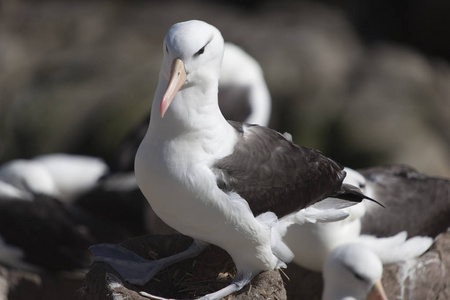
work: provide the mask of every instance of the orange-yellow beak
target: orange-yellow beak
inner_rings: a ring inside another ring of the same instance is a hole
[[[174,61],[171,68],[171,73],[168,85],[160,103],[160,114],[163,118],[165,114],[172,101],[176,94],[186,81],[186,72],[182,60],[177,58]]]
[[[374,285],[367,298],[367,300],[388,300],[388,299],[385,293],[381,280],[378,280]]]

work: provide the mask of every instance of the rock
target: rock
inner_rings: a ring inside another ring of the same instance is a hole
[[[449,69],[440,62],[429,59],[409,48],[390,44],[378,44],[368,49],[364,58],[354,69],[358,77],[353,83],[352,89],[346,92],[348,99],[341,115],[337,117],[336,129],[341,131],[335,138],[328,138],[331,150],[339,140],[340,150],[346,157],[333,157],[346,165],[356,167],[365,167],[383,164],[407,164],[431,175],[450,177],[450,161],[448,143],[450,136],[445,128],[449,128],[449,110],[445,108],[450,104],[448,96],[450,75]],[[348,160],[353,155],[363,160]]]
[[[0,258],[0,262],[12,267],[23,268],[27,265],[32,265],[28,268],[56,272],[64,272],[86,268],[90,265],[91,259],[88,247],[94,243],[107,242],[118,242],[129,236],[128,232],[121,227],[100,217],[64,203],[54,198],[43,195],[37,195],[32,201],[20,200],[8,200],[0,199],[0,249],[3,254]],[[2,250],[3,242],[11,247],[16,248],[19,254],[9,256]]]
[[[71,300],[78,300],[80,296],[80,292],[79,290],[82,285],[84,279],[84,275],[81,271],[68,272],[59,274],[51,273],[35,273],[22,270],[8,269],[0,266],[0,300],[56,300],[60,299]]]
[[[421,299],[450,299],[450,287],[448,275],[450,271],[450,233],[443,233],[438,236],[435,243],[429,251],[417,259],[397,264],[392,264],[385,266],[382,281],[389,299],[402,299],[406,300]]]
[[[72,300],[79,299],[79,290],[82,286],[84,278],[85,270],[91,263],[91,255],[88,248],[91,244],[108,241],[113,242],[121,241],[129,235],[124,229],[114,224],[51,197],[36,194],[34,200],[18,200],[0,199],[0,300],[52,300],[63,299]]]
[[[236,271],[231,257],[223,250],[215,246],[211,246],[196,258],[187,260],[174,265],[159,273],[145,286],[136,286],[126,283],[114,269],[105,263],[95,261],[86,276],[85,286],[81,297],[86,300],[121,299],[146,299],[137,292],[142,291],[159,296],[181,299],[192,299],[217,290],[229,284],[235,275]],[[159,258],[177,253],[189,247],[192,242],[192,238],[177,234],[168,236],[158,235],[147,235],[135,238],[122,243],[123,246],[135,252],[145,258]],[[251,284],[234,295],[232,299],[287,299],[282,279],[278,271],[268,271],[260,274],[252,280]]]

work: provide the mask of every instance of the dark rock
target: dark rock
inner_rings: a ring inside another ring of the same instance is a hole
[[[54,198],[42,195],[37,195],[32,201],[20,200],[8,200],[0,199],[0,235],[6,244],[19,248],[24,254],[23,261],[44,270],[57,272],[86,268],[90,265],[90,255],[88,248],[91,244],[102,242],[118,242],[129,236],[128,232],[115,224],[90,213],[62,202]]]
[[[448,254],[450,253],[450,233],[443,233],[438,236],[435,243],[429,251],[415,260],[385,266],[383,274],[383,284],[389,299],[403,299],[407,300],[418,299],[450,299],[450,287],[448,275],[450,271],[450,258]]]
[[[70,272],[58,274],[52,273],[35,273],[22,270],[8,269],[0,266],[0,299],[19,300],[56,300],[60,299],[71,300],[79,300],[81,295],[80,288],[82,286],[84,278],[84,274],[79,271]]]
[[[80,208],[84,211],[108,221],[124,229],[128,232],[128,236],[136,236],[148,233],[145,217],[146,211],[150,209],[147,201],[135,182],[134,173],[116,174],[111,176],[100,183],[93,189],[77,198],[74,204],[75,207]],[[124,187],[119,186],[125,182],[128,185]],[[131,186],[128,182],[130,177],[132,181]]]

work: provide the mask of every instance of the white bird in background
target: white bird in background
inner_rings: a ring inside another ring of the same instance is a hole
[[[364,299],[371,300],[388,300],[381,284],[381,280],[383,269],[382,264],[377,255],[362,244],[356,244],[348,243],[339,246],[327,257],[323,268],[324,288],[322,296],[322,300],[360,300]]]
[[[210,243],[217,245],[229,253],[236,264],[237,274],[231,285],[214,293],[206,295],[202,299],[217,299],[239,290],[261,271],[284,267],[292,258],[292,253],[282,240],[287,227],[293,223],[339,220],[348,216],[339,209],[349,205],[349,201],[358,202],[365,198],[356,187],[341,183],[346,175],[339,165],[316,150],[295,145],[278,133],[265,127],[225,121],[219,108],[217,98],[219,77],[224,45],[222,36],[216,28],[202,21],[189,21],[173,25],[165,37],[163,48],[164,54],[158,86],[153,103],[149,129],[136,155],[135,167],[138,184],[154,210],[166,223],[180,232],[194,238],[194,243],[188,250],[170,257],[154,261],[148,261],[117,245],[102,244],[91,247],[95,260],[107,262],[120,272],[123,277],[132,283],[143,285],[162,269],[175,262],[198,255]],[[134,263],[126,264],[131,259]]]
[[[222,113],[227,120],[231,120],[264,126],[268,126],[271,115],[271,96],[263,75],[263,70],[257,61],[250,55],[237,45],[230,43],[225,43],[223,59],[219,83],[219,106]]]
[[[99,158],[80,155],[74,155],[57,153],[39,156],[29,160],[23,159],[18,159],[10,161],[0,166],[0,194],[5,197],[30,200],[34,199],[34,195],[41,194],[54,197],[65,202],[70,203],[79,195],[86,192],[95,186],[100,178],[108,173],[109,169],[105,162]]]
[[[430,247],[433,242],[432,238],[419,236],[406,240],[407,232],[400,232],[396,236],[390,237],[378,238],[374,236],[366,235],[361,235],[361,221],[364,216],[366,204],[364,200],[363,202],[344,209],[350,216],[342,221],[319,224],[314,224],[294,225],[289,228],[285,238],[286,244],[291,248],[295,255],[294,262],[303,267],[315,271],[322,271],[324,262],[333,249],[342,244],[358,242],[364,244],[377,254],[384,264],[395,262],[404,261],[418,256],[422,254]],[[349,168],[345,168],[347,175],[344,182],[361,188],[365,194],[374,197],[369,191],[365,190],[365,178],[358,172]],[[307,243],[310,247],[302,247],[300,246]]]
[[[33,199],[33,195],[31,193],[23,191],[12,184],[8,183],[9,182],[0,181],[0,198],[4,199],[17,200],[28,200],[28,201]]]
[[[338,248],[345,249],[345,253],[356,253],[362,247],[366,248],[363,253],[358,254],[358,258],[353,261],[346,261],[336,262],[332,265],[352,264],[348,269],[357,269],[362,270],[374,267],[369,263],[378,260],[379,265],[405,261],[418,257],[426,251],[433,243],[433,238],[417,236],[406,241],[407,233],[401,232],[394,236],[381,238],[368,235],[361,235],[361,221],[364,216],[366,208],[366,202],[365,201],[344,209],[349,215],[345,220],[327,223],[318,223],[314,224],[308,223],[301,225],[295,224],[288,228],[284,241],[293,252],[294,256],[293,262],[305,268],[323,273],[325,288],[324,299],[345,299],[337,297],[330,297],[332,289],[343,282],[342,278],[333,278],[333,276],[342,276],[337,272],[327,271],[326,262],[331,257],[337,261],[344,250],[339,250],[340,255],[335,253]],[[345,168],[347,175],[343,182],[360,187],[365,193],[373,197],[366,188],[366,179],[358,172],[349,168]],[[353,293],[358,294],[358,286],[348,283],[345,289],[350,293],[354,287]],[[382,288],[381,283],[374,288]],[[357,248],[353,251],[351,247]],[[344,257],[352,257],[348,255]],[[363,272],[371,272],[367,270]],[[368,256],[366,261],[365,256]]]
[[[15,194],[20,197],[10,197],[13,198],[28,200],[33,200],[35,194],[53,195],[57,193],[57,190],[54,182],[51,176],[41,163],[30,160],[21,159],[17,159],[8,162],[0,166],[0,181],[3,187],[2,192],[5,196]],[[10,192],[7,194],[7,188]],[[15,190],[15,193],[11,192]]]

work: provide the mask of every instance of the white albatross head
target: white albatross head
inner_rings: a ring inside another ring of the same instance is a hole
[[[372,300],[387,300],[384,290],[381,283],[381,278],[383,269],[381,261],[376,254],[362,244],[352,243],[340,246],[333,250],[326,260],[323,271],[324,283],[324,290],[322,300],[361,300],[365,299]]]
[[[222,36],[218,29],[202,21],[194,20],[174,24],[168,32],[164,40],[163,47],[164,55],[160,75],[160,84],[154,100],[158,101],[160,96],[160,105],[159,110],[161,117],[164,117],[175,96],[179,91],[193,86],[197,87],[195,97],[189,97],[189,102],[211,98],[212,97],[202,97],[202,95],[213,96],[217,99],[217,91],[224,48],[224,41]],[[176,103],[177,109],[183,110],[197,105],[194,103]],[[210,103],[198,103],[197,106],[207,105]]]

